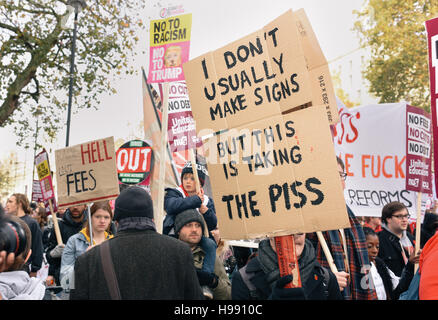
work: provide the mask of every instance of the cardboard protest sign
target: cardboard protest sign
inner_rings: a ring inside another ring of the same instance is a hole
[[[185,82],[175,82],[169,84],[168,116],[168,140],[171,153],[172,152],[190,149],[198,147],[202,145],[202,140],[196,136],[196,125],[192,115],[190,102]]]
[[[117,176],[117,172],[115,150],[113,137],[96,140],[55,151],[56,167],[56,174],[58,198],[58,207],[65,207],[99,201],[115,199],[119,193],[119,186]]]
[[[217,50],[203,55],[184,64],[183,68],[189,90],[192,112],[197,122],[197,134],[203,137],[208,131],[216,132],[236,127],[265,118],[299,109],[308,106],[321,107],[326,110],[330,123],[337,122],[337,107],[332,85],[326,62],[304,12],[295,13],[290,10],[262,29]],[[297,26],[301,26],[300,33]]]
[[[118,178],[120,182],[130,185],[136,185],[148,178],[153,166],[153,155],[151,146],[145,142],[140,140],[132,140],[125,143],[117,150],[116,154]]]
[[[148,83],[155,83],[179,81],[184,80],[184,74],[181,65],[189,59],[191,24],[192,14],[186,14],[164,19],[150,21],[150,46],[149,57],[150,61],[149,68]]]
[[[438,141],[438,109],[437,111],[438,103],[438,34],[438,17],[433,19],[432,19],[425,22],[427,35],[428,47],[429,66],[430,88],[431,109],[432,121],[432,129],[433,137],[434,141]],[[438,161],[437,157],[438,153],[438,143],[433,143],[434,153],[434,172],[437,173],[438,171]],[[435,174],[435,190],[438,186],[438,174]]]
[[[429,114],[422,109],[406,105],[406,186],[406,190],[421,192],[432,194],[432,183],[431,160],[431,145],[432,141],[431,128],[431,120]]]
[[[47,152],[44,150],[35,157],[35,164],[37,171],[38,176],[43,200],[54,199],[55,195],[53,188],[53,183],[50,169],[48,156]]]
[[[208,150],[208,168],[212,185],[214,200],[222,237],[226,239],[235,240],[284,235],[293,233],[321,231],[349,227],[349,223],[328,123],[325,111],[321,108],[308,108],[285,115],[279,115],[243,126],[209,139],[204,145]]]

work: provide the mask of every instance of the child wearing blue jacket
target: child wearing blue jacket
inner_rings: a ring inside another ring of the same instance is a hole
[[[174,225],[176,216],[180,213],[188,209],[197,209],[204,219],[206,223],[209,233],[209,237],[203,236],[201,240],[200,245],[205,253],[204,263],[201,271],[214,274],[214,268],[216,256],[216,243],[210,231],[217,228],[217,219],[214,204],[212,199],[204,194],[202,187],[205,181],[205,176],[208,175],[206,168],[201,164],[197,162],[197,168],[198,176],[201,187],[199,193],[196,192],[196,186],[191,162],[187,162],[184,167],[181,174],[181,185],[176,188],[165,188],[166,193],[164,200],[164,208],[167,214],[163,223],[163,234],[174,236]]]

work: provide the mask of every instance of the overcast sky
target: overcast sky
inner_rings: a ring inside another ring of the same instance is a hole
[[[148,1],[143,17],[146,28],[140,31],[140,41],[138,52],[134,65],[139,70],[138,74],[118,81],[114,85],[117,91],[117,95],[102,95],[99,110],[85,110],[76,115],[72,115],[70,137],[70,145],[74,145],[91,140],[112,136],[125,139],[134,132],[136,127],[143,117],[142,106],[141,67],[148,71],[149,20],[159,19],[159,12],[162,7],[168,7],[178,5],[183,5],[184,13],[192,13],[192,24],[190,54],[190,58],[194,58],[208,51],[212,51],[251,33],[259,29],[289,9],[296,10],[303,7],[311,23],[324,53],[328,61],[355,49],[360,45],[357,36],[352,30],[355,17],[352,12],[360,9],[365,0],[277,0],[273,1],[251,0],[183,0],[181,1]],[[20,161],[27,160],[28,183],[30,183],[33,151],[24,152],[22,148],[16,147],[16,139],[9,128],[0,128],[0,159],[4,158],[9,151],[14,150],[19,154]],[[65,129],[59,133],[56,143],[45,148],[52,150],[65,147]],[[51,155],[51,163],[54,163],[54,155]]]

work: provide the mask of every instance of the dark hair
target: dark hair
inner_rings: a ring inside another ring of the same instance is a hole
[[[387,223],[387,219],[391,218],[394,213],[398,211],[406,209],[407,211],[407,208],[403,203],[396,201],[392,202],[391,202],[385,205],[382,210],[382,221],[386,223]]]
[[[363,229],[365,236],[369,236],[367,235],[373,236],[377,236],[377,233],[371,228],[367,227],[363,227]]]
[[[26,195],[24,194],[19,193],[15,193],[11,195],[11,197],[14,196],[16,200],[17,205],[21,204],[23,211],[28,215],[32,213],[32,212],[29,201]]]
[[[45,208],[43,207],[38,207],[37,210],[37,219],[36,219],[39,224],[40,228],[42,229],[46,226],[48,221],[47,212]]]
[[[336,156],[337,162],[341,167],[343,171],[345,170],[345,166],[343,160],[338,156]]]

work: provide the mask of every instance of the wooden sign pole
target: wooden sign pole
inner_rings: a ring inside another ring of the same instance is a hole
[[[157,232],[161,234],[162,233],[164,216],[164,195],[165,179],[166,157],[167,140],[168,120],[168,103],[169,89],[169,85],[166,81],[163,86],[163,91],[162,114],[161,140],[160,151],[160,159],[159,157],[160,165],[159,177],[158,196],[158,210],[155,221]]]
[[[420,192],[418,193],[417,194],[417,209],[416,228],[416,234],[414,255],[416,255],[420,249],[421,235],[421,203],[422,193]],[[419,266],[416,262],[414,269],[414,273],[416,272]]]
[[[93,246],[93,232],[91,218],[91,208],[90,203],[87,204],[88,210],[88,214],[89,228],[90,244],[90,246]]]
[[[55,233],[58,245],[63,243],[59,227],[56,213],[54,212],[52,203],[52,199],[49,199],[49,205],[52,216],[52,218],[54,226]]]
[[[335,264],[332,256],[325,240],[323,236],[321,231],[317,231],[316,233],[319,241],[326,257],[328,263],[332,272],[338,272],[337,268]]]

